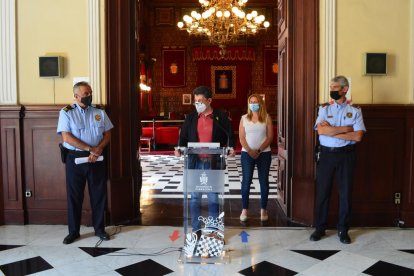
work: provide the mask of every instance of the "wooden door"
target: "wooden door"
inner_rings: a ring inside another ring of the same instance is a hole
[[[288,182],[291,175],[291,169],[289,163],[290,159],[289,154],[290,129],[289,113],[292,107],[292,102],[288,92],[291,88],[289,80],[289,62],[288,62],[290,50],[288,20],[288,0],[278,0],[278,62],[279,66],[278,77],[278,131],[277,135],[278,139],[278,182],[277,186],[279,195],[279,201],[286,214],[289,214],[288,206],[289,190]]]

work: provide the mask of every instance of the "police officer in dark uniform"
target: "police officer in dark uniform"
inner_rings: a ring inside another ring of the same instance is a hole
[[[355,160],[355,144],[362,140],[363,135],[366,130],[363,120],[362,114],[360,109],[347,103],[345,96],[349,88],[349,81],[343,76],[337,76],[332,79],[330,85],[330,95],[334,102],[328,105],[320,107],[315,127],[319,135],[319,159],[317,165],[316,176],[317,188],[316,186],[315,223],[315,231],[310,235],[310,240],[317,241],[323,237],[327,228],[327,221],[329,206],[329,201],[332,188],[333,176],[335,173],[337,179],[339,194],[339,221],[337,226],[340,242],[347,244],[352,243],[348,233],[350,223],[351,199],[353,176]]]
[[[74,85],[73,90],[75,103],[67,106],[60,111],[57,132],[58,134],[62,135],[64,151],[68,153],[64,155],[64,161],[66,165],[66,177],[68,212],[68,227],[69,233],[63,240],[63,244],[70,244],[80,237],[80,226],[82,206],[86,181],[88,182],[88,187],[93,219],[93,225],[96,235],[102,240],[110,240],[109,235],[105,232],[104,219],[104,214],[107,203],[107,189],[106,182],[107,178],[106,173],[105,163],[102,159],[102,152],[110,140],[113,125],[104,110],[92,105],[92,90],[90,86],[87,82],[79,82]],[[87,162],[81,163],[77,162],[83,158]]]

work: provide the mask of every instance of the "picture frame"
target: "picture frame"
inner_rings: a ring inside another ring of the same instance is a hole
[[[155,25],[158,26],[173,26],[175,21],[174,12],[174,8],[167,8],[161,7],[155,9]]]
[[[184,46],[176,46],[174,47],[164,47],[162,50],[162,87],[171,88],[182,87],[186,87],[186,50]]]
[[[192,103],[192,94],[183,94],[182,97],[182,104],[185,105],[191,105]]]
[[[213,98],[218,99],[232,99],[236,98],[237,84],[236,66],[211,66],[211,85],[213,96]]]

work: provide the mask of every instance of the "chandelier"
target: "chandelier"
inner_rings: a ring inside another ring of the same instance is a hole
[[[248,0],[199,0],[199,2],[203,11],[201,14],[196,11],[192,11],[190,15],[183,15],[183,22],[179,21],[177,25],[180,29],[185,30],[191,35],[196,35],[207,36],[209,40],[212,44],[217,44],[222,50],[219,52],[224,56],[224,49],[227,44],[235,40],[239,37],[254,35],[261,29],[267,29],[270,25],[268,21],[265,21],[265,15],[259,15],[257,11],[252,11],[246,14],[243,10]]]

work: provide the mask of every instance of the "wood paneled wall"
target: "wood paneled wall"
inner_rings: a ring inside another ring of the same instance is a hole
[[[191,36],[185,31],[179,30],[176,23],[181,20],[183,15],[192,9],[199,7],[198,1],[177,1],[167,3],[163,1],[155,0],[157,1],[146,1],[147,12],[146,17],[141,20],[140,24],[146,27],[141,37],[145,39],[145,43],[140,43],[140,53],[145,53],[145,60],[150,61],[153,57],[157,61],[148,63],[153,67],[152,80],[153,108],[154,112],[168,114],[171,110],[181,115],[194,111],[194,106],[182,104],[182,94],[191,94],[193,89],[197,86],[197,74],[198,70],[197,63],[192,60],[192,48],[201,46],[212,47],[206,38],[201,37]],[[277,96],[277,86],[263,86],[263,46],[277,46],[276,13],[276,4],[272,1],[258,1],[254,2],[248,1],[247,7],[265,11],[265,15],[267,19],[274,23],[267,31],[263,30],[253,37],[244,40],[244,38],[228,46],[246,46],[255,48],[256,60],[252,62],[251,78],[252,80],[248,87],[241,88],[249,91],[249,93],[266,94],[266,104],[268,112],[274,115],[276,114]],[[186,84],[184,87],[170,88],[163,87],[162,82],[163,77],[162,56],[162,51],[163,47],[176,47],[179,46],[184,46],[186,50]],[[234,106],[234,100],[228,100],[214,101],[214,108],[229,110],[229,106]],[[168,18],[159,18],[162,11],[167,11],[171,13]],[[243,103],[247,100],[244,95],[241,95]],[[230,60],[227,65],[233,65]]]
[[[22,106],[0,106],[0,117],[1,169],[1,189],[3,197],[0,201],[0,211],[2,208],[2,219],[4,223],[24,224],[24,213],[22,195],[23,182],[22,175],[23,171],[22,162],[21,127]]]
[[[414,195],[412,174],[413,174],[413,149],[411,145],[413,141],[412,132],[414,106],[369,106],[361,106],[367,131],[363,140],[357,149],[357,167],[354,184],[353,195],[353,221],[356,225],[377,226],[386,226],[393,225],[397,219],[401,219],[409,225],[414,225],[414,218],[413,214],[414,206],[412,199]],[[401,193],[401,204],[395,204],[395,193]]]
[[[16,106],[14,107],[0,107],[1,153],[1,188],[0,223],[11,224],[35,223],[48,224],[66,224],[66,195],[64,166],[61,162],[57,145],[61,139],[56,133],[59,106],[32,106],[24,107]],[[357,147],[357,163],[353,193],[353,211],[352,226],[395,226],[397,220],[404,221],[405,225],[410,227],[414,226],[414,106],[398,105],[361,105],[367,132],[363,140]],[[130,181],[123,181],[122,185],[130,188],[119,192],[119,186],[108,185],[109,192],[116,194],[120,198],[129,198],[133,186]],[[117,203],[108,206],[110,221],[118,221],[110,215],[125,212],[130,212],[131,206]],[[333,190],[329,223],[334,228],[337,221],[337,192]],[[88,196],[85,196],[83,223],[90,224]],[[122,162],[117,155],[110,155],[108,162],[112,164]],[[401,193],[401,204],[394,204],[394,193]],[[305,195],[310,201],[315,188],[312,184],[311,192]],[[304,202],[292,200],[293,209]],[[120,182],[114,176],[110,176],[109,183]],[[306,165],[313,171],[315,165],[312,161]],[[32,191],[32,197],[25,197],[25,191]],[[113,117],[120,116],[115,113]]]

